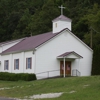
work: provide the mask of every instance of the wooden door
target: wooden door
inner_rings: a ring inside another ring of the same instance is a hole
[[[70,76],[71,74],[71,61],[65,61],[65,71],[66,77],[67,75]],[[63,75],[64,73],[64,64],[62,60],[60,63],[60,75]]]
[[[62,76],[64,72],[63,69],[64,71],[64,66],[63,61],[60,61],[60,75]]]
[[[65,71],[67,75],[71,75],[71,62],[70,61],[66,61],[65,64]]]

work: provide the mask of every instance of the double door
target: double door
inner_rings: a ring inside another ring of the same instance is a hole
[[[65,72],[66,76],[70,76],[71,74],[71,61],[65,61]],[[64,62],[62,61],[60,61],[60,75],[64,75]]]

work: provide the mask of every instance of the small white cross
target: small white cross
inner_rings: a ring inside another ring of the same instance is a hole
[[[64,8],[62,4],[61,6],[58,7],[61,8],[61,15],[63,15],[63,9],[65,9],[65,6]]]

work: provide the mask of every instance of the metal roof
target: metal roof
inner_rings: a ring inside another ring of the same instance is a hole
[[[58,56],[57,58],[62,58],[66,57],[71,54],[77,55],[78,57],[83,58],[82,56],[73,51],[69,52],[66,52]]]
[[[53,20],[51,21],[56,21],[60,20],[67,21],[73,21],[71,19],[63,15],[60,15],[60,16],[56,18]]]
[[[20,39],[13,40],[2,42],[1,41],[0,46],[12,43],[12,42],[21,41],[26,38],[22,38]]]
[[[64,29],[57,33],[52,34],[54,33],[50,32],[49,32],[42,34],[30,37],[25,38],[21,41],[13,46],[2,52],[1,54],[7,54],[12,53],[25,51],[29,50],[33,50],[38,47],[42,45],[44,43],[45,43],[54,37],[66,30],[70,32],[70,34],[71,34],[77,39],[81,42],[92,51],[93,50],[89,47],[82,41],[77,37],[67,28]],[[62,55],[62,56],[67,55],[73,52],[67,52],[63,54]],[[78,55],[77,52],[76,54]],[[80,54],[79,56],[81,57]]]
[[[24,51],[33,49],[39,46],[44,43],[58,34],[58,33],[53,34],[52,32],[47,32],[49,33],[45,33],[43,34],[30,37],[28,37],[24,39],[20,42],[9,48],[1,53],[2,54],[11,53],[20,51]]]

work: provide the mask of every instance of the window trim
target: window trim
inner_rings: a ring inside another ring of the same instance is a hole
[[[5,60],[4,61],[4,70],[9,70],[9,60]],[[6,68],[6,62],[7,61],[8,61],[7,65],[8,64]]]
[[[30,58],[26,58],[26,69],[31,69],[32,69],[32,57],[28,57]],[[30,68],[28,66],[28,59],[30,59],[31,60],[30,64]]]
[[[19,70],[19,59],[14,59],[14,70]],[[16,68],[16,60],[18,60],[18,68]]]

